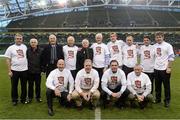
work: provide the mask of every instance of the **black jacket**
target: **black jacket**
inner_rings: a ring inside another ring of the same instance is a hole
[[[77,52],[77,56],[76,69],[79,70],[83,68],[84,68],[84,63],[85,59],[91,59],[93,62],[93,49],[91,48],[82,48],[81,50]]]
[[[33,50],[30,46],[27,50],[27,54],[26,52],[27,56],[28,64],[28,72],[31,73],[37,73],[37,74],[41,73],[41,65],[42,67],[41,63],[41,59],[42,49],[40,47],[36,47],[38,48],[34,51]]]
[[[42,60],[42,65],[44,70],[42,71],[45,71],[50,64],[53,65],[50,63],[51,55],[51,45],[50,44],[46,46],[45,46],[44,50],[43,50],[41,58]],[[56,66],[57,62],[59,59],[64,59],[63,49],[62,46],[57,44],[56,46],[57,60],[55,61],[54,62],[54,66]]]

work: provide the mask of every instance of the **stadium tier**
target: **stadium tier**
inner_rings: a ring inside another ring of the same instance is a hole
[[[179,12],[162,11],[154,10],[140,10],[136,8],[130,7],[121,7],[114,9],[111,7],[109,8],[105,6],[103,7],[89,8],[89,10],[87,11],[77,11],[75,10],[71,12],[61,13],[56,14],[37,17],[32,16],[26,19],[19,20],[10,22],[7,28],[16,28],[20,27],[27,28],[35,28],[40,27],[38,28],[66,27],[176,27],[180,26],[180,16]]]

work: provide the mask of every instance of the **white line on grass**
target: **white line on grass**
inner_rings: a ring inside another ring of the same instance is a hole
[[[95,120],[101,120],[101,111],[100,107],[97,107],[95,110]]]

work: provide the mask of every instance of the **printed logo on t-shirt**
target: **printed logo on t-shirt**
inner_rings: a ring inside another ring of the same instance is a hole
[[[100,55],[101,53],[101,47],[99,46],[97,47],[96,48],[96,55]]]
[[[86,87],[90,87],[91,85],[91,78],[84,78],[85,85]]]
[[[74,51],[70,50],[68,52],[68,59],[73,59],[74,57]]]
[[[17,50],[16,51],[18,55],[18,58],[24,58],[24,55],[23,50],[19,49]]]
[[[113,47],[112,45],[113,54],[115,54],[119,53],[119,50],[118,45],[114,45]]]
[[[160,57],[162,55],[161,52],[161,48],[157,48],[156,51],[158,57]]]
[[[150,55],[150,51],[149,50],[145,50],[144,53],[144,59],[150,59],[151,58]]]
[[[111,84],[116,85],[117,83],[117,81],[118,77],[116,76],[111,76]]]
[[[135,82],[135,86],[138,88],[141,88],[141,81],[140,80],[136,80]]]
[[[127,50],[128,56],[128,58],[133,58],[134,57],[133,50]]]
[[[58,76],[58,81],[60,85],[64,85],[64,78],[65,77],[61,76],[59,78]]]

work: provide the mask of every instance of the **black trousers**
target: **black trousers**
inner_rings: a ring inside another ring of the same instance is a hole
[[[51,71],[57,68],[57,65],[55,64],[48,64],[47,68],[46,69],[46,78],[47,78]]]
[[[20,96],[21,102],[22,102],[26,101],[27,91],[27,87],[26,89],[27,85],[27,71],[23,71],[19,72],[20,71],[13,71],[12,69],[13,76],[12,74],[11,81],[11,92],[12,102],[17,102],[18,100],[18,83],[20,78],[21,88],[21,98]]]
[[[75,80],[77,72],[77,70],[71,70],[71,73],[74,79]]]
[[[47,100],[47,104],[49,109],[53,109],[53,98],[55,98],[56,97],[54,91],[55,90],[52,90],[48,88],[47,87],[46,94]],[[61,92],[61,97],[59,97],[60,104],[64,106],[69,106],[70,103],[67,99],[67,95],[70,93],[66,92]]]
[[[104,68],[99,68],[93,67],[96,71],[97,69],[97,73],[98,71],[100,81],[99,82],[99,89],[101,92],[101,79],[103,75],[103,72]]]
[[[34,95],[33,96],[34,92],[34,85],[35,83],[35,87],[36,99],[37,99],[41,98],[41,94],[40,96],[41,92],[41,74],[39,73],[28,73],[28,98],[31,99],[32,99]]]
[[[145,72],[143,73],[147,74],[150,79],[152,84],[151,83],[151,87],[152,89],[151,94],[153,94],[154,88],[154,77],[155,79],[154,73],[149,73]]]
[[[168,74],[167,75],[166,70],[156,70],[154,71],[155,75],[155,87],[156,97],[156,101],[161,101],[161,97],[162,83],[164,87],[164,93],[165,97],[164,101],[169,102],[170,102],[171,97],[170,90],[170,75],[172,74]]]
[[[128,89],[126,89],[117,101],[116,104],[117,102],[118,106],[120,106],[124,105],[125,102],[128,97],[129,93],[130,93]],[[102,94],[103,103],[105,106],[108,102],[107,98],[108,94],[107,93],[103,91],[101,94]],[[109,89],[113,92],[119,92],[121,89],[121,85],[118,86],[114,89]]]
[[[128,74],[134,70],[133,68],[130,68],[124,65],[123,64],[122,69],[124,72],[126,76],[126,78]]]

